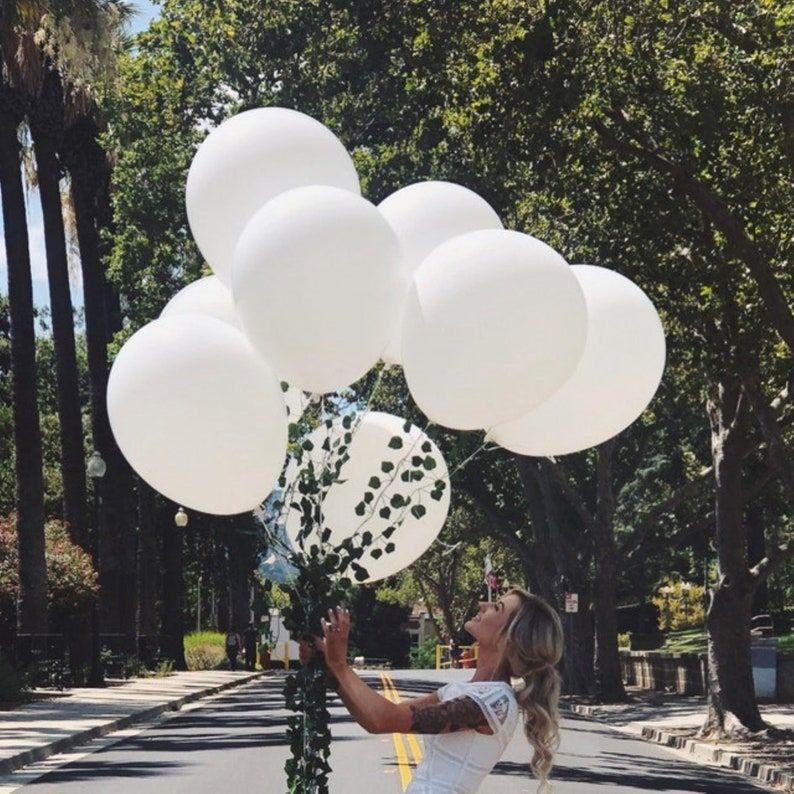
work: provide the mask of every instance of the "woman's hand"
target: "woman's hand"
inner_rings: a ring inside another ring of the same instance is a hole
[[[347,665],[349,635],[351,622],[348,610],[338,607],[333,610],[328,610],[329,620],[322,620],[323,638],[317,638],[316,647],[324,653],[327,667],[332,671],[341,669]]]

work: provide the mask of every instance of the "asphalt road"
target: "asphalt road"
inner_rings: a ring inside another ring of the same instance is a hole
[[[279,679],[263,679],[207,702],[204,706],[175,716],[118,743],[68,763],[19,789],[21,794],[194,794],[263,792],[277,794],[284,791],[283,765],[288,753],[283,737],[287,713],[282,707]],[[683,761],[666,751],[583,718],[565,717],[563,724],[563,738],[553,775],[555,794],[580,794],[584,792],[699,792],[705,794],[740,794],[763,791],[731,773]],[[410,778],[412,764],[422,752],[421,737],[367,736],[337,704],[332,710],[334,742],[331,763],[334,769],[330,790],[335,794],[364,793],[399,794]],[[480,790],[481,794],[535,792],[536,787],[526,771],[530,750],[519,729],[502,760]],[[391,697],[407,697],[436,689],[442,681],[469,671],[391,671],[390,681],[375,674],[369,681]]]

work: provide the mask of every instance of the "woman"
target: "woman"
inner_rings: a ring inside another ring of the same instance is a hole
[[[558,708],[560,681],[556,666],[561,657],[563,644],[561,622],[556,612],[543,600],[520,589],[512,589],[496,603],[480,603],[477,615],[465,624],[466,630],[479,642],[478,666],[471,682],[451,682],[428,696],[397,704],[385,699],[363,682],[346,662],[350,621],[346,609],[329,610],[329,621],[323,621],[323,639],[317,639],[317,647],[325,653],[327,667],[337,681],[338,692],[354,719],[370,733],[420,733],[429,735],[425,742],[425,755],[406,794],[473,794],[500,759],[514,732],[519,713],[523,713],[525,735],[535,751],[529,767],[540,782],[540,791],[547,790],[548,778],[559,737]],[[516,693],[510,683],[511,678],[523,678],[524,686]]]

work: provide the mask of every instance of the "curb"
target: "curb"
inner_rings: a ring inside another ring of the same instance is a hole
[[[733,770],[747,777],[758,780],[766,784],[781,787],[783,791],[794,792],[794,776],[780,768],[765,764],[751,757],[722,749],[711,744],[649,726],[644,726],[639,734],[632,731],[622,731],[647,741],[687,753],[702,762],[716,764]],[[572,712],[581,716],[599,719],[599,707],[574,704],[569,707]]]
[[[0,761],[0,774],[9,774],[29,764],[46,759],[50,756],[67,751],[86,742],[126,728],[136,723],[149,720],[167,711],[178,711],[186,704],[250,682],[265,675],[265,671],[259,671],[247,676],[193,692],[149,708],[144,709],[83,731],[64,737],[48,744],[24,751]]]

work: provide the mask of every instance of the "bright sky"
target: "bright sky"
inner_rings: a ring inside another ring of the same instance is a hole
[[[34,301],[37,307],[49,306],[43,224],[38,190],[27,189],[27,208]],[[136,0],[134,6],[137,12],[132,22],[130,30],[135,33],[145,29],[151,20],[158,15],[159,9],[152,3],[145,0]],[[2,217],[0,215],[0,293],[7,294],[8,289],[7,276],[7,265]],[[79,267],[73,268],[72,287],[72,297],[75,307],[82,307],[83,303],[81,284],[79,274]]]

